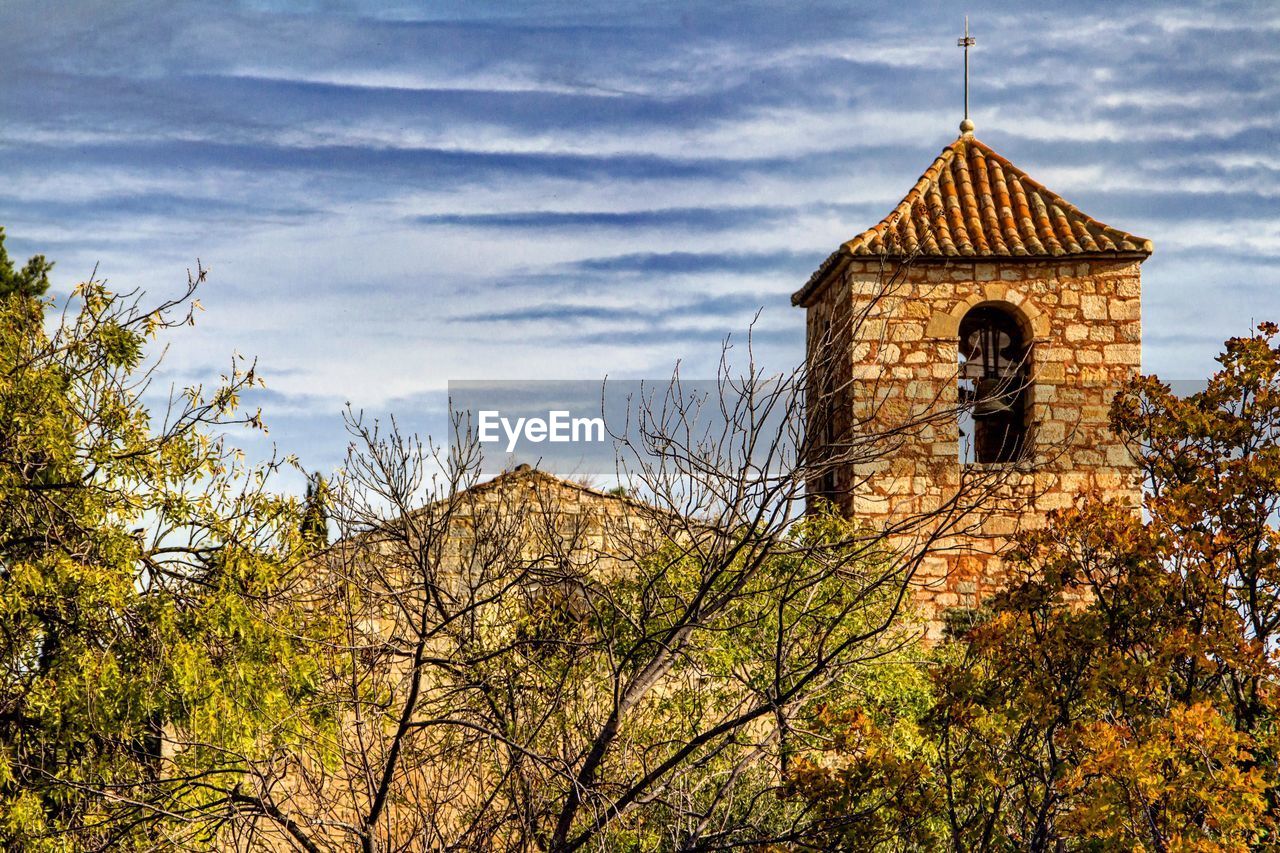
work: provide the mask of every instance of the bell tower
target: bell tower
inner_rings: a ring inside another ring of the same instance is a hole
[[[791,299],[806,310],[810,382],[822,375],[823,394],[809,393],[809,447],[819,461],[809,489],[906,548],[925,534],[911,520],[944,517],[962,494],[982,494],[972,511],[943,529],[914,573],[917,597],[931,616],[930,634],[939,635],[947,608],[976,606],[1002,582],[1001,555],[1019,529],[1041,525],[1049,511],[1069,505],[1086,488],[1137,505],[1140,496],[1136,468],[1125,447],[1108,428],[1108,404],[1121,383],[1139,374],[1141,357],[1140,266],[1154,249],[1150,241],[1102,224],[1038,182],[975,137],[967,117],[958,138],[945,148],[887,218],[838,247]]]

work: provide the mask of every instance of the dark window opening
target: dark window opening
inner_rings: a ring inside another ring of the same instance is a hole
[[[1005,463],[1020,460],[1025,449],[1028,418],[1029,350],[1016,318],[998,307],[981,306],[973,309],[962,320],[959,330],[959,401],[961,405],[960,452],[962,462]]]
[[[812,476],[809,484],[817,497],[834,502],[838,499],[835,459],[837,455],[835,422],[836,406],[834,389],[837,379],[833,372],[836,362],[831,332],[831,323],[829,317],[818,317],[813,324],[810,344],[811,416],[809,426],[814,432],[810,463],[816,476]]]

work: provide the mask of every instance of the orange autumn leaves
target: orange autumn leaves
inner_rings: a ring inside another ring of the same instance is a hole
[[[832,848],[939,846],[960,850],[1244,850],[1273,848],[1280,839],[1280,696],[1280,561],[1276,527],[1280,498],[1280,355],[1275,324],[1262,324],[1255,336],[1228,340],[1217,372],[1201,392],[1181,398],[1154,377],[1140,378],[1116,395],[1111,424],[1137,458],[1146,483],[1144,513],[1082,494],[1073,508],[1053,514],[1047,529],[1025,536],[1009,559],[1010,587],[989,601],[975,628],[926,654],[933,702],[915,721],[921,738],[907,747],[891,743],[866,716],[846,715],[831,725],[850,734],[833,738],[828,751],[801,765],[794,790],[827,821],[816,836]],[[851,823],[906,828],[907,837],[884,831],[871,844],[845,824],[876,786],[910,791],[883,801],[873,818]]]

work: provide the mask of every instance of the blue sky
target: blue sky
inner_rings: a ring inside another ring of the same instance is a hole
[[[271,390],[258,396],[275,441],[315,469],[336,466],[346,444],[338,413],[346,400],[375,412],[397,411],[409,427],[439,433],[449,379],[664,377],[679,358],[686,376],[710,375],[725,334],[742,334],[759,310],[755,339],[761,360],[781,371],[802,358],[802,314],[787,299],[834,246],[881,218],[957,131],[961,94],[957,37],[966,11],[974,33],[972,112],[981,139],[1094,216],[1157,243],[1144,272],[1144,367],[1171,378],[1205,375],[1223,338],[1246,331],[1251,319],[1280,319],[1280,12],[1273,4],[1027,3],[915,4],[857,3],[129,2],[0,3],[0,218],[15,256],[41,251],[57,260],[55,288],[63,293],[95,266],[116,286],[171,294],[197,257],[213,270],[199,327],[172,339],[166,375],[178,383],[215,379],[234,351],[258,357]]]

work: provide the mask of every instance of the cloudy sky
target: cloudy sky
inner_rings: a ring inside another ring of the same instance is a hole
[[[437,434],[443,422],[443,390],[450,379],[662,377],[681,359],[685,375],[710,375],[724,335],[743,333],[758,310],[755,339],[765,363],[782,370],[802,357],[802,316],[787,297],[838,243],[882,218],[956,132],[961,100],[959,33],[966,10],[974,33],[972,111],[979,137],[1096,218],[1156,241],[1144,274],[1145,368],[1171,378],[1205,375],[1222,339],[1280,311],[1280,11],[1272,4],[1028,3],[742,2],[260,2],[0,2],[0,215],[12,254],[53,256],[59,293],[98,268],[115,286],[171,294],[198,257],[213,270],[199,327],[173,338],[167,373],[177,383],[215,379],[233,351],[257,356],[271,391],[258,396],[275,441],[315,469],[336,466],[346,444],[338,412],[345,401]]]

